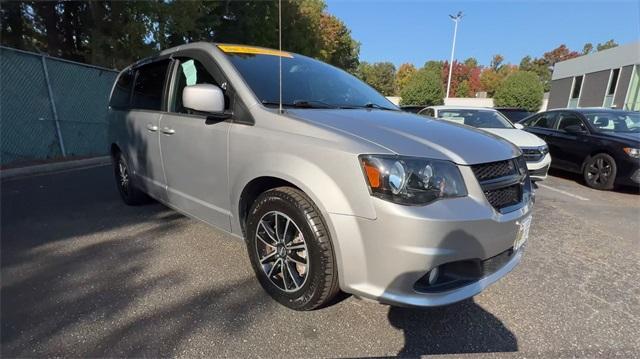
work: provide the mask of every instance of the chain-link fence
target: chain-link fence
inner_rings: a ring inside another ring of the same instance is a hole
[[[43,160],[67,157],[84,157],[102,155],[108,153],[106,115],[109,92],[117,74],[116,71],[0,46],[0,129],[1,151],[0,161],[3,167]]]

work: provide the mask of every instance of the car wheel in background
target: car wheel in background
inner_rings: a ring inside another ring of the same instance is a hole
[[[613,189],[617,171],[615,160],[609,155],[604,153],[600,153],[587,159],[584,166],[583,173],[585,181],[589,187],[601,190],[608,190]]]
[[[249,257],[259,282],[267,293],[281,304],[296,310],[312,310],[330,303],[339,291],[336,262],[331,241],[323,219],[318,209],[304,193],[296,189],[288,187],[281,187],[264,192],[254,203],[247,218],[247,245]]]

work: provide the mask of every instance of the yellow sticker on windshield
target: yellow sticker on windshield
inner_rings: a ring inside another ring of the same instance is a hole
[[[230,45],[218,45],[219,49],[226,53],[232,53],[255,54],[268,55],[284,57],[293,58],[292,54],[283,51],[261,48],[248,46]]]

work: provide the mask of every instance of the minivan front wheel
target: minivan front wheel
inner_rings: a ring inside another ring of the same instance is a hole
[[[268,294],[283,305],[296,310],[312,310],[328,304],[339,291],[336,262],[328,231],[319,211],[309,198],[301,191],[288,187],[280,187],[261,194],[253,205],[247,219],[247,247],[252,266],[261,285]]]
[[[617,167],[614,159],[609,154],[601,153],[587,159],[585,163],[583,173],[585,181],[589,187],[601,190],[608,190],[613,189],[617,172]]]
[[[113,157],[114,176],[119,193],[124,202],[128,205],[139,205],[148,202],[149,198],[146,194],[136,187],[132,180],[129,164],[125,157],[122,153],[118,152]]]

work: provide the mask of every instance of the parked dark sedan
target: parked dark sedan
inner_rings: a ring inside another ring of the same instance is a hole
[[[533,114],[534,113],[525,109],[513,107],[496,107],[494,108],[507,117],[511,122],[516,123]]]
[[[612,189],[616,184],[638,186],[640,182],[640,112],[632,112],[620,110],[583,108],[581,109],[561,109],[544,112],[533,115],[520,122],[526,130],[542,138],[547,142],[552,158],[551,167],[583,174],[585,181],[590,187],[598,189]]]

